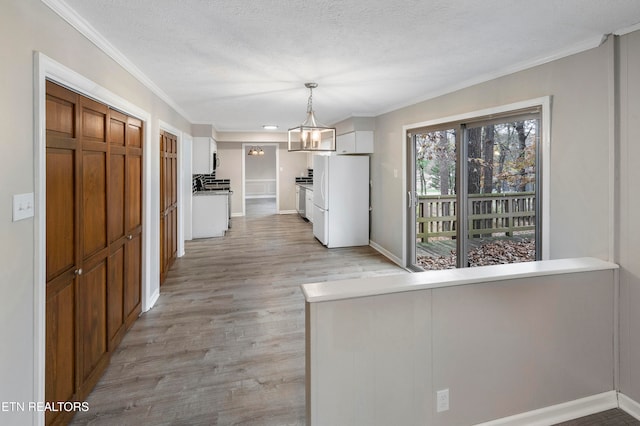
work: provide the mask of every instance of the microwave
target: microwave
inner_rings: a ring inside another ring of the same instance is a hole
[[[212,156],[212,171],[216,171],[217,167],[218,168],[220,161],[220,159],[218,155],[217,157],[217,153],[213,153]]]

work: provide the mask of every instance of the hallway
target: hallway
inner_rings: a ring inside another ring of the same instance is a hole
[[[156,306],[139,318],[112,357],[110,366],[88,399],[90,411],[76,415],[72,424],[110,425],[167,425],[171,424],[212,425],[248,424],[261,425],[302,425],[305,419],[304,300],[299,285],[303,283],[400,273],[405,272],[369,247],[326,249],[315,240],[309,224],[296,215],[258,215],[249,217],[233,217],[233,226],[224,237],[186,242],[186,255],[178,259],[169,273]]]

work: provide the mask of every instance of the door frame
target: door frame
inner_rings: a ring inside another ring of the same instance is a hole
[[[246,216],[246,156],[246,148],[249,147],[258,145],[263,146],[274,146],[275,148],[276,191],[276,214],[280,214],[280,189],[279,185],[280,181],[279,175],[280,175],[279,159],[280,143],[265,142],[263,143],[242,143],[242,153],[241,155],[242,159],[241,163],[242,183],[242,216]]]
[[[541,97],[451,116],[444,117],[411,124],[403,125],[402,130],[402,186],[403,190],[402,217],[403,222],[402,245],[402,267],[409,267],[411,251],[409,245],[411,241],[409,237],[410,228],[408,217],[409,211],[407,192],[414,190],[412,182],[409,181],[410,163],[415,156],[407,150],[409,142],[408,134],[411,130],[423,127],[430,127],[446,123],[453,122],[504,113],[511,111],[539,106],[541,110],[542,129],[541,134],[542,143],[541,152],[541,162],[542,218],[541,222],[542,228],[542,260],[550,259],[550,155],[551,133],[550,129],[551,119],[551,96]]]
[[[150,262],[151,254],[159,250],[157,243],[151,239],[152,234],[151,230],[159,226],[159,217],[154,222],[151,208],[153,198],[150,190],[152,179],[152,167],[151,160],[158,149],[157,144],[151,144],[152,127],[150,113],[41,53],[35,50],[33,57],[34,68],[33,79],[33,102],[34,122],[33,127],[35,216],[34,221],[34,375],[34,392],[36,401],[45,401],[46,317],[46,80],[50,80],[88,97],[120,110],[125,113],[141,120],[144,126],[143,173],[143,197],[142,290],[142,311],[148,311],[153,305],[160,294],[151,292],[152,283],[158,281],[159,273],[159,262]],[[44,412],[35,413],[38,424],[44,424]],[[154,200],[157,205],[160,200]]]

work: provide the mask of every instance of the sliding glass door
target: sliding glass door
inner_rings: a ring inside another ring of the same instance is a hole
[[[461,265],[476,266],[534,261],[540,258],[537,234],[538,202],[537,192],[538,162],[537,150],[540,126],[537,113],[505,118],[464,125],[464,143],[466,150],[466,163],[467,169],[463,205],[466,212],[464,250],[461,254]]]
[[[408,228],[408,267],[415,270],[432,270],[533,261],[541,258],[540,229],[540,124],[539,110],[533,109],[503,114],[497,117],[483,117],[438,126],[413,129],[407,132],[407,143],[409,155]]]
[[[409,267],[414,270],[429,269],[448,269],[456,266],[456,230],[457,226],[456,189],[456,129],[444,126],[439,128],[416,129],[408,135],[409,147],[412,157],[409,178],[412,188],[408,193],[409,221],[411,228],[409,241],[411,241],[409,249],[411,261]]]

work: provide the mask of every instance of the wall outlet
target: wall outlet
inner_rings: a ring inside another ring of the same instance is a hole
[[[19,194],[13,195],[13,222],[35,216],[34,215],[34,193],[26,193],[24,194]]]
[[[449,410],[449,389],[443,389],[445,390],[441,390],[437,391],[436,400],[437,398],[436,410],[437,412],[441,412]]]

